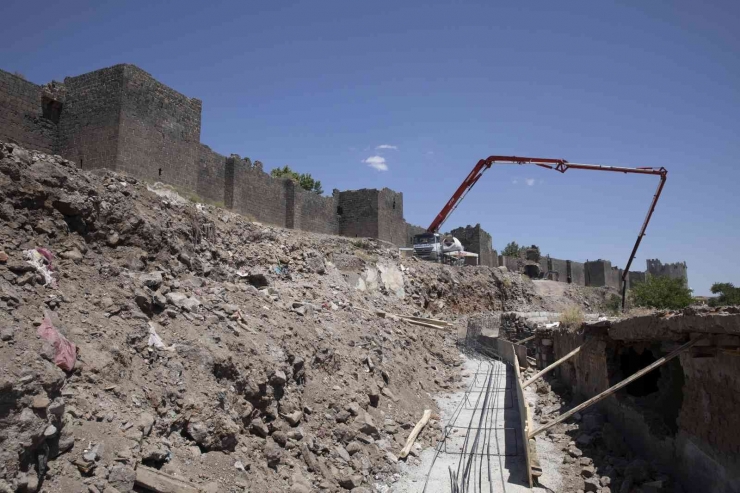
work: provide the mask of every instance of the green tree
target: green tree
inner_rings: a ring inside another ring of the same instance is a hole
[[[324,193],[320,180],[314,180],[310,174],[306,173],[300,174],[294,171],[287,165],[282,168],[276,168],[271,171],[271,176],[275,178],[288,178],[299,184],[299,186],[305,190],[313,192],[319,195]]]
[[[659,309],[679,309],[690,305],[693,299],[691,293],[684,278],[673,278],[658,276],[650,276],[649,274],[644,282],[638,283],[633,286],[630,293],[631,299],[634,305]]]
[[[711,287],[711,292],[718,295],[717,297],[709,300],[710,306],[735,305],[740,305],[740,288],[735,287],[733,283],[714,283]]]
[[[502,256],[518,257],[521,250],[520,246],[514,241],[508,243],[502,252]]]

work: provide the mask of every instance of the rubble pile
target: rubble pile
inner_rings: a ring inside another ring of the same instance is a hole
[[[509,341],[516,342],[534,336],[538,325],[528,322],[527,318],[514,312],[511,313],[502,313],[500,319],[501,328],[500,337]]]
[[[222,209],[187,202],[170,190],[106,170],[82,171],[69,161],[0,142],[0,458],[0,491],[122,493],[146,488],[151,479],[195,491],[368,491],[386,488],[398,477],[397,455],[424,409],[436,410],[431,394],[458,387],[460,363],[453,332],[414,325],[392,315],[433,316],[453,321],[458,315],[486,310],[511,310],[542,307],[530,281],[496,267],[455,268],[412,260],[401,262],[396,248],[380,241],[326,236],[262,225]],[[434,418],[418,437],[413,452],[436,443],[442,425]]]

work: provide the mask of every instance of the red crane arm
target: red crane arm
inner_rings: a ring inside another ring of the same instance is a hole
[[[558,166],[567,162],[559,159],[534,158],[510,156],[491,156],[485,159],[481,159],[465,179],[427,229],[428,232],[436,233],[452,212],[459,204],[461,200],[472,188],[482,175],[493,163],[526,164],[537,164],[547,167]]]
[[[661,176],[659,184],[651,202],[649,210],[641,228],[622,276],[622,306],[624,310],[626,291],[626,281],[630,268],[663,189],[667,176],[667,169],[663,167],[658,168],[646,167],[640,167],[634,168],[572,163],[562,159],[536,158],[509,156],[491,156],[485,159],[481,159],[465,179],[430,225],[427,231],[436,233],[449,216],[456,208],[464,196],[468,193],[481,177],[483,173],[495,163],[508,164],[533,164],[564,173],[569,169],[577,169],[653,175]]]

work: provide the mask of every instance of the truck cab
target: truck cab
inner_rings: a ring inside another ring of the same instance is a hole
[[[442,256],[442,239],[441,235],[437,233],[427,232],[413,236],[413,242],[414,256],[418,257],[425,260],[440,261]]]

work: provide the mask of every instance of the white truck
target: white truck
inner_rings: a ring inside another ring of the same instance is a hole
[[[427,260],[438,262],[443,262],[445,253],[462,252],[464,248],[458,239],[450,235],[441,235],[437,233],[426,232],[413,237],[413,242],[414,256]]]

